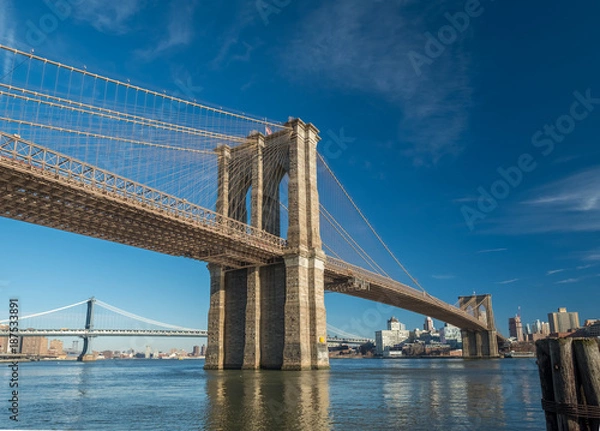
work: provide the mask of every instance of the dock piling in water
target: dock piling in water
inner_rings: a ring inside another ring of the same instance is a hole
[[[542,406],[545,412],[546,422],[547,431],[598,431],[600,427],[600,345],[595,339],[587,338],[549,338],[536,342],[536,353],[542,391]]]

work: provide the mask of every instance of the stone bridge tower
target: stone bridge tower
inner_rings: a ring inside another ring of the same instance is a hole
[[[488,329],[480,331],[466,330],[461,330],[463,347],[463,357],[468,358],[494,358],[499,356],[498,348],[497,333],[492,307],[491,294],[483,294],[481,295],[463,296],[459,297],[459,308],[471,314],[486,325]]]
[[[218,187],[217,212],[239,221],[247,222],[249,215],[251,225],[279,236],[281,206],[279,188],[285,174],[289,175],[288,192],[288,253],[281,259],[265,264],[248,264],[241,268],[233,268],[224,264],[208,264],[211,280],[206,369],[256,369],[261,368],[291,370],[320,369],[329,367],[326,339],[326,321],[324,301],[324,266],[325,256],[322,250],[319,222],[319,201],[317,189],[317,157],[318,129],[297,119],[286,124],[291,130],[283,130],[265,137],[259,133],[252,134],[246,143],[235,147],[223,146],[218,147]]]

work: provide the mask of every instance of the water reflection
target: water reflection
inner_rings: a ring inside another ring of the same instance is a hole
[[[329,371],[299,372],[251,371],[215,371],[206,373],[206,391],[208,399],[208,406],[205,419],[206,429],[231,430],[270,430],[274,429],[297,430],[317,429],[322,430],[332,429],[329,408]]]
[[[505,427],[505,401],[500,364],[489,361],[431,361],[409,361],[387,362],[380,372],[385,374],[383,392],[386,409],[392,414],[386,416],[388,429],[450,429],[479,430],[493,424],[501,428]]]

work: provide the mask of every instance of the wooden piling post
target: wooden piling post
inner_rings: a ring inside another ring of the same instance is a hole
[[[555,401],[552,377],[552,368],[548,340],[541,340],[535,343],[536,349],[537,362],[540,378],[542,394],[542,399],[546,401],[553,402]],[[546,427],[547,431],[554,431],[558,430],[557,413],[545,409]]]
[[[561,338],[557,339],[549,339],[549,348],[552,367],[552,374],[554,394],[554,401],[558,404],[573,405],[577,405],[577,394],[575,373],[572,346],[573,338]],[[580,431],[578,419],[564,413],[557,413],[558,431]]]
[[[542,405],[545,412],[547,431],[598,431],[600,424],[600,351],[598,342],[594,339],[578,338],[553,338],[536,341],[536,348],[537,359],[542,390]]]
[[[574,341],[573,346],[576,366],[580,379],[579,379],[582,389],[585,405],[590,406],[600,406],[600,350],[598,342],[593,339],[582,339]],[[589,429],[595,431],[600,430],[600,418],[590,418],[588,422]]]

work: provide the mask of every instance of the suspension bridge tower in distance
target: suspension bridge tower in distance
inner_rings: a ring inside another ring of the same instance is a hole
[[[95,357],[92,352],[92,336],[86,335],[82,337],[83,339],[83,348],[81,353],[76,360],[83,362],[88,362],[95,361]],[[93,296],[87,302],[87,310],[86,315],[85,330],[93,330],[94,312],[94,308],[96,300]]]
[[[325,258],[320,237],[319,214],[319,200],[317,190],[317,157],[318,129],[297,119],[286,123],[286,129],[266,136],[256,133],[250,136],[248,142],[237,147],[221,146],[216,149],[218,156],[218,188],[217,213],[246,223],[249,215],[251,226],[280,236],[280,212],[283,205],[280,198],[280,186],[285,175],[289,175],[288,190],[288,208],[287,255],[273,262],[233,269],[228,264],[208,264],[211,278],[211,292],[208,328],[208,340],[205,369],[256,369],[260,368],[290,370],[320,369],[329,367],[326,339],[326,321],[324,299],[324,266]],[[245,206],[250,194],[250,214]]]

